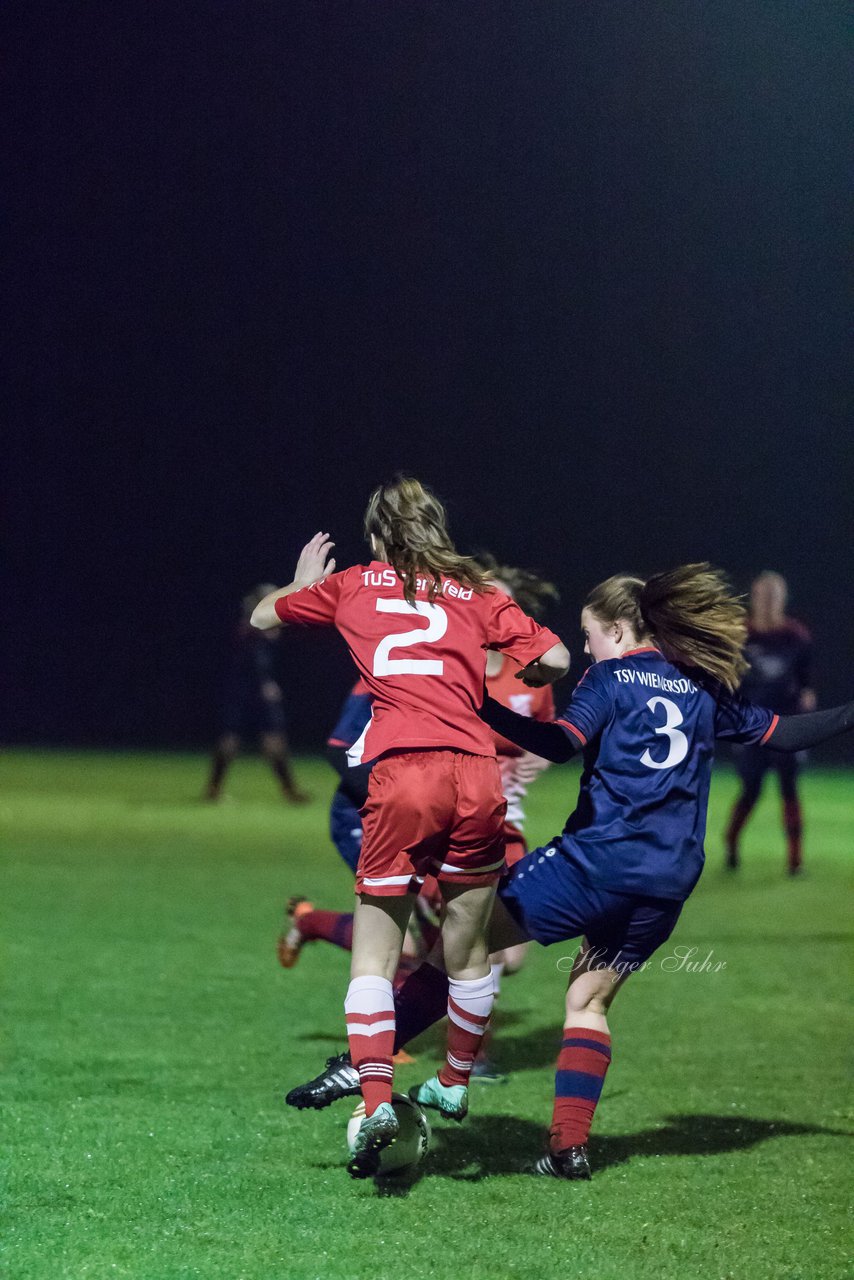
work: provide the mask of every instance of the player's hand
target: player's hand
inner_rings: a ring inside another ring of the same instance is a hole
[[[301,588],[322,580],[335,571],[335,559],[327,559],[334,544],[328,533],[318,532],[303,548],[298,561],[293,580],[295,585]]]
[[[516,673],[514,678],[521,681],[527,686],[533,688],[540,688],[544,687],[551,682],[551,678],[545,674],[543,672],[538,661],[534,661]]]
[[[280,687],[276,681],[272,680],[266,680],[262,683],[261,690],[262,699],[266,702],[271,703],[277,703],[281,701],[282,695]]]

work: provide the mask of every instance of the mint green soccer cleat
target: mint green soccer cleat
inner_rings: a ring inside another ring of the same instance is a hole
[[[382,1151],[391,1145],[399,1134],[399,1122],[391,1104],[384,1102],[379,1104],[374,1113],[363,1121],[353,1142],[350,1159],[347,1165],[347,1171],[354,1178],[366,1178],[376,1175],[379,1171]]]
[[[441,1115],[461,1123],[466,1117],[468,1109],[468,1089],[462,1085],[444,1086],[435,1075],[419,1086],[414,1086],[409,1092],[410,1099],[418,1105],[440,1111]]]

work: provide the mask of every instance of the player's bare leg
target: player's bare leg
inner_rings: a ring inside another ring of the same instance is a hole
[[[262,750],[280,784],[283,795],[291,803],[300,804],[307,803],[311,797],[300,790],[295,781],[288,741],[282,732],[263,734],[261,740]]]
[[[221,736],[215,746],[208,783],[203,798],[211,802],[219,800],[225,776],[239,749],[240,739],[236,734],[228,733]]]
[[[587,1180],[591,1177],[586,1143],[611,1056],[607,1012],[617,992],[628,976],[609,967],[597,968],[585,943],[576,958],[567,989],[565,1022],[556,1073],[554,1110],[550,1134],[549,1152],[534,1164],[534,1173],[570,1180]]]
[[[395,1045],[399,1049],[446,1016],[448,1003],[448,982],[441,934],[424,961],[397,990],[395,997],[396,1034]],[[323,1109],[341,1098],[359,1095],[359,1076],[350,1061],[349,1052],[328,1058],[325,1068],[316,1077],[291,1089],[286,1097],[287,1105],[300,1109]],[[509,913],[499,897],[493,900],[487,944],[493,950],[528,942],[527,936]]]

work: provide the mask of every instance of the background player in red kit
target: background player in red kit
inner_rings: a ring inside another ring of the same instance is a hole
[[[748,701],[782,715],[814,711],[817,697],[811,687],[812,639],[806,627],[786,615],[788,585],[779,573],[767,571],[760,574],[752,584],[746,656],[750,666],[740,689]],[[789,874],[796,875],[802,867],[802,814],[797,788],[798,760],[795,754],[783,755],[762,745],[751,744],[737,750],[735,761],[743,788],[732,809],[726,833],[726,866],[734,870],[740,865],[739,837],[759,797],[765,774],[772,770],[778,774],[782,803],[783,823],[787,840],[787,861]]]
[[[264,598],[253,613],[252,624],[264,629],[286,622],[337,627],[373,697],[371,721],[349,754],[353,763],[375,759],[364,812],[364,839],[357,872],[352,977],[345,1004],[351,1057],[359,1072],[366,1113],[347,1170],[357,1178],[377,1172],[381,1150],[395,1140],[398,1124],[391,1105],[394,1004],[391,984],[416,891],[427,873],[437,876],[444,900],[443,944],[450,981],[447,1059],[438,1076],[420,1087],[419,1101],[459,1120],[467,1113],[467,1081],[493,1005],[493,986],[484,934],[504,860],[503,822],[505,810],[492,735],[479,717],[487,648],[501,649],[517,662],[526,681],[537,686],[564,675],[570,657],[558,638],[525,615],[509,597],[489,586],[487,575],[474,561],[458,554],[449,538],[443,505],[416,480],[401,478],[371,494],[364,526],[376,560],[335,574],[328,535],[318,534],[303,549],[292,584]]]

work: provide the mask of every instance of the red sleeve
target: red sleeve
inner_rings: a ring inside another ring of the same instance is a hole
[[[330,575],[325,579],[277,600],[274,607],[278,617],[285,624],[324,626],[334,625],[337,609],[341,594],[342,582],[346,571]]]
[[[561,640],[556,634],[541,626],[523,612],[519,606],[503,592],[494,589],[488,596],[487,647],[500,650],[508,654],[522,667],[536,660]]]

